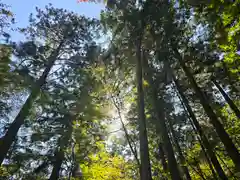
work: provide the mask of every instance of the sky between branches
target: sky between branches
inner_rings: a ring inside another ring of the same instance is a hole
[[[2,0],[3,3],[8,5],[11,6],[11,10],[14,14],[15,15],[16,23],[14,27],[26,27],[28,24],[29,14],[31,13],[35,13],[35,7],[41,8],[42,9],[47,5],[50,3],[55,7],[59,8],[63,8],[77,13],[80,15],[84,15],[88,17],[100,18],[100,13],[104,8],[104,4],[100,3],[83,2],[79,3],[75,0]],[[11,35],[13,41],[17,41],[21,40],[23,36],[16,32],[12,32]]]

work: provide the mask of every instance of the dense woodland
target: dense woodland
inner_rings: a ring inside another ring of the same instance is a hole
[[[13,13],[7,4],[0,3],[0,123],[0,179],[23,180],[75,180],[171,180],[240,180],[240,174],[240,55],[240,0],[138,0],[108,0],[100,19],[91,19],[64,9],[55,8],[50,4],[43,9],[36,8],[36,12],[29,15],[29,23],[27,27],[12,28],[15,22]],[[10,38],[13,31],[21,33],[24,38],[19,42],[15,42]]]

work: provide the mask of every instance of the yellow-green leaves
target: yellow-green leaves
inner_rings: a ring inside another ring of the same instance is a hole
[[[6,169],[7,168],[5,168],[2,166],[0,166],[0,177],[5,178],[7,178],[9,175]]]
[[[112,155],[108,152],[106,150],[103,144],[101,143],[97,143],[97,144],[100,149],[100,150],[97,154],[93,154],[89,155],[89,163],[85,163],[81,165],[82,173],[83,171],[83,176],[85,180],[130,180],[126,172],[129,167],[129,164],[123,158],[123,157],[116,155]]]
[[[146,81],[148,80],[143,80],[143,85],[144,87],[148,87],[149,85],[150,84]]]

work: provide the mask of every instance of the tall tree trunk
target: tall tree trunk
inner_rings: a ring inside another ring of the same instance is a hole
[[[167,166],[168,166],[167,162],[166,161],[165,153],[163,148],[163,144],[160,142],[158,146],[158,152],[161,163],[164,171],[167,172],[168,170]]]
[[[236,105],[233,101],[228,95],[216,81],[213,77],[212,80],[213,83],[218,89],[224,98],[227,103],[228,103],[230,107],[239,119],[240,119],[240,111]]]
[[[236,147],[232,141],[228,134],[225,130],[223,126],[218,119],[217,115],[214,112],[205,96],[196,82],[193,76],[185,64],[182,58],[177,49],[175,49],[175,53],[176,53],[178,59],[181,66],[190,82],[198,98],[210,120],[210,121],[214,127],[217,133],[224,145],[228,154],[231,158],[234,163],[237,170],[240,171],[240,155],[237,148]]]
[[[57,180],[59,176],[59,174],[64,158],[64,149],[66,149],[67,148],[69,144],[69,140],[70,140],[72,136],[73,128],[72,121],[75,119],[76,115],[73,115],[69,114],[64,117],[66,117],[66,121],[68,121],[68,125],[66,126],[67,132],[64,132],[67,134],[63,134],[63,137],[59,138],[59,150],[56,151],[53,164],[53,169],[49,180]]]
[[[212,164],[212,163],[210,159],[208,154],[207,153],[203,144],[203,142],[201,138],[200,134],[195,126],[193,121],[190,115],[190,114],[186,108],[184,103],[180,95],[179,94],[178,89],[177,91],[177,95],[179,99],[184,110],[184,113],[186,117],[188,117],[190,123],[197,136],[197,139],[199,142],[202,150],[208,163],[210,169],[214,178],[217,179],[218,179],[218,176],[217,176]],[[190,108],[190,112],[191,111],[193,112],[191,108]],[[188,104],[188,100],[186,99],[187,101]],[[185,96],[183,97],[187,98]],[[189,107],[189,103],[188,106],[189,108],[190,106]],[[195,115],[194,116],[196,119]]]
[[[209,156],[206,151],[205,149],[205,145],[204,147],[203,142],[201,138],[200,134],[195,126],[193,121],[190,115],[190,114],[186,108],[184,103],[182,99],[178,93],[177,93],[178,95],[178,99],[179,97],[180,101],[185,113],[184,113],[186,117],[188,117],[189,120],[191,125],[197,136],[197,140],[199,141],[201,148],[204,153],[206,159],[208,163],[210,169],[214,178],[217,179],[218,179],[218,176],[217,176],[212,164],[211,160],[210,160]],[[188,99],[187,102],[188,104]],[[190,108],[189,104],[188,105]],[[190,109],[192,112],[191,108]],[[196,119],[195,115],[194,116]],[[205,138],[206,140],[206,137]]]
[[[161,97],[160,99],[158,96],[157,90],[155,86],[156,86],[152,78],[153,74],[148,64],[148,62],[146,58],[144,56],[143,59],[144,67],[146,67],[146,77],[150,85],[151,88],[152,86],[152,98],[153,108],[156,115],[157,120],[156,125],[157,131],[160,132],[161,135],[163,140],[164,148],[165,151],[167,155],[168,163],[168,168],[170,172],[171,176],[172,179],[176,180],[180,180],[182,178],[178,169],[178,165],[175,157],[174,154],[173,146],[172,145],[169,137],[165,120],[164,103]]]
[[[212,163],[210,158],[209,157],[209,156],[206,151],[202,141],[198,135],[197,137],[198,142],[199,140],[200,145],[206,159],[210,169],[214,178],[214,179],[218,179],[218,177],[215,171]]]
[[[232,171],[224,161],[222,158],[222,157],[217,151],[216,153],[218,158],[223,165],[228,171],[228,173],[231,175],[229,176],[235,180],[238,179]]]
[[[185,112],[187,113],[187,115],[189,118],[190,123],[195,132],[197,136],[197,140],[198,140],[202,150],[206,159],[210,169],[214,178],[214,179],[218,179],[218,177],[215,171],[211,160],[207,152],[206,153],[206,149],[199,133],[193,122],[193,121],[185,107],[184,102],[183,104],[182,99],[180,99]],[[207,138],[206,137],[204,134],[205,138],[206,140]],[[207,140],[208,144],[209,144],[208,140]],[[219,163],[218,163],[220,167],[221,167]],[[213,151],[212,149],[209,150]],[[216,160],[216,157],[215,158]]]
[[[175,145],[179,155],[179,161],[180,159],[182,169],[185,175],[186,180],[191,180],[191,177],[188,169],[186,165],[186,161],[181,149],[181,148],[178,142],[176,134],[173,128],[173,125],[170,119],[168,119],[169,128],[170,132],[172,135],[173,141]]]
[[[138,117],[140,141],[140,150],[141,170],[140,175],[141,180],[150,180],[152,179],[151,174],[150,160],[149,155],[148,140],[147,135],[146,122],[145,111],[143,85],[142,78],[142,64],[141,45],[141,41],[140,37],[139,37],[136,43],[136,56],[137,62],[136,73],[137,85],[138,113]]]
[[[161,104],[155,100],[154,101],[156,102],[153,104],[156,110],[157,106],[158,108],[157,113],[155,109],[155,111],[157,114],[157,119],[159,124],[159,128],[162,136],[163,138],[164,150],[166,151],[168,162],[168,168],[170,172],[172,179],[180,180],[182,179],[180,175],[180,173],[178,169],[178,165],[175,157],[173,147],[171,142],[167,131],[167,127],[165,121],[165,117],[163,108],[161,106],[163,105]],[[156,96],[153,96],[154,99],[157,98]]]
[[[56,152],[55,156],[54,160],[55,159],[54,163],[53,164],[53,169],[50,177],[49,180],[58,180],[59,176],[60,168],[61,170],[62,163],[64,159],[64,153],[61,147],[60,150]]]
[[[72,177],[77,179],[81,179],[82,177],[82,173],[80,167],[78,163],[75,163],[75,165],[72,171]]]
[[[197,131],[200,136],[208,154],[211,160],[211,161],[215,168],[218,173],[219,177],[224,180],[228,179],[227,178],[216,156],[214,152],[213,153],[213,149],[210,144],[201,127],[190,105],[189,104],[188,100],[185,96],[180,85],[178,81],[173,74],[172,77],[178,92],[190,116]]]
[[[8,129],[5,135],[0,141],[0,163],[1,165],[3,161],[7,154],[7,153],[11,146],[16,136],[18,131],[23,124],[25,119],[28,115],[32,106],[33,101],[35,100],[39,93],[41,88],[45,83],[47,76],[49,73],[54,64],[55,60],[56,60],[60,50],[62,43],[61,43],[56,50],[49,59],[48,63],[41,77],[36,82],[31,90],[31,92],[27,99],[25,103],[18,114],[13,122]]]

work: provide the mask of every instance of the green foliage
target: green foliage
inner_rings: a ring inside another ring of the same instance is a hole
[[[218,81],[237,107],[239,107],[239,88],[240,56],[236,53],[239,49],[240,31],[239,1],[232,2],[225,0],[208,2],[195,0],[169,1],[107,1],[107,7],[101,14],[101,20],[90,19],[72,12],[49,5],[44,9],[37,8],[36,16],[30,15],[29,26],[20,30],[25,36],[27,40],[23,42],[8,42],[9,36],[5,31],[11,24],[13,14],[5,5],[0,3],[0,25],[3,30],[0,34],[4,39],[0,46],[0,109],[1,135],[5,132],[13,118],[11,110],[17,113],[31,92],[38,92],[27,109],[23,124],[6,157],[6,162],[0,167],[0,178],[27,179],[48,179],[53,172],[52,168],[61,165],[58,172],[59,179],[108,180],[140,180],[139,164],[144,162],[140,157],[140,152],[148,145],[151,164],[152,179],[171,179],[173,172],[180,172],[180,177],[186,177],[183,165],[187,168],[192,179],[215,179],[211,166],[211,160],[200,135],[192,121],[193,117],[186,109],[186,103],[179,95],[179,90],[173,80],[173,76],[177,79],[202,130],[228,179],[238,179],[238,170],[233,162],[211,123],[211,118],[203,107],[203,103],[190,78],[179,61],[183,61],[209,105],[218,118],[238,149],[240,145],[240,121],[211,81],[212,76]],[[140,101],[137,97],[139,88],[136,82],[136,66],[142,69],[142,81],[144,105],[139,116]],[[54,63],[44,82],[38,89],[34,89],[37,81],[54,56]],[[141,131],[140,117],[146,119],[147,143],[143,145],[139,138],[146,131]],[[109,45],[105,48],[96,43],[103,31],[105,37],[110,37]],[[175,157],[177,163],[176,167],[171,166]],[[172,146],[173,153],[172,160],[169,154]],[[137,66],[137,60],[141,60],[141,66]],[[219,60],[219,55],[223,55],[223,60]],[[171,139],[166,142],[166,134]]]
[[[128,162],[122,157],[118,155],[112,155],[108,152],[106,150],[103,144],[99,143],[98,144],[99,152],[96,154],[90,154],[88,158],[89,158],[88,162],[83,163],[85,164],[80,165],[82,170],[83,176],[84,179],[89,180],[96,180],[94,179],[105,180],[112,179],[121,180],[119,179],[129,180],[131,179],[129,175],[129,170],[132,166],[130,162]]]

